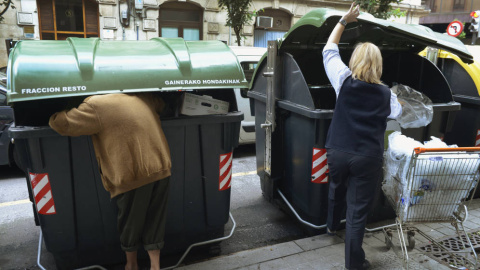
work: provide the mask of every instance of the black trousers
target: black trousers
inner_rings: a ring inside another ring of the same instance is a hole
[[[329,229],[333,231],[338,229],[344,208],[347,207],[346,218],[345,253],[345,267],[349,269],[362,269],[362,265],[365,260],[365,254],[362,246],[367,216],[373,201],[376,187],[381,178],[383,172],[382,167],[384,161],[380,158],[376,158],[350,154],[342,151],[331,149],[327,149],[327,159],[329,170],[329,192],[327,225]]]
[[[167,205],[169,190],[170,176],[163,179],[143,186],[119,195],[115,197],[118,210],[117,224],[120,235],[120,239],[122,250],[130,252],[136,251],[140,245],[144,246],[145,250],[159,250],[163,247],[166,222]]]

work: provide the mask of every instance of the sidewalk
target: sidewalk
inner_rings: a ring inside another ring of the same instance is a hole
[[[339,231],[337,236],[329,236],[325,234],[265,247],[240,252],[177,268],[183,270],[228,270],[233,269],[250,270],[257,269],[261,270],[268,269],[282,270],[297,269],[339,270],[344,269],[344,246],[343,241],[344,231]],[[390,269],[402,269],[402,261],[391,249],[387,251],[384,234],[381,230],[376,232],[366,233],[363,246],[368,260],[372,265],[371,269],[385,270]],[[426,239],[417,233],[415,237],[416,244],[414,249],[409,252],[409,269],[429,269],[442,270],[451,268],[425,255],[419,248],[429,243]],[[427,223],[415,225],[418,229],[437,240],[442,240],[451,236],[456,236],[453,225],[447,223]],[[469,207],[469,218],[464,224],[466,230],[480,231],[480,199],[475,199]],[[369,229],[393,223],[393,219],[385,222],[366,225]],[[398,237],[395,233],[393,237],[394,244],[398,247]]]

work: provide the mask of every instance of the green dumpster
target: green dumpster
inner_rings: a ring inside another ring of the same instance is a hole
[[[226,45],[219,41],[185,41],[181,39],[154,38],[148,41],[105,41],[97,39],[69,38],[65,41],[19,41],[11,52],[8,65],[8,101],[14,108],[16,127],[10,130],[10,136],[14,139],[19,163],[25,172],[29,192],[37,223],[41,228],[47,250],[52,253],[59,269],[69,269],[95,264],[115,264],[124,260],[116,227],[116,208],[102,185],[90,136],[63,137],[48,127],[48,119],[55,112],[78,105],[86,96],[99,94],[159,91],[167,105],[161,122],[171,150],[172,170],[165,243],[162,255],[181,252],[194,243],[224,238],[224,227],[229,219],[232,153],[238,143],[240,123],[244,115],[238,111],[233,88],[247,88],[247,82],[236,57]],[[189,113],[182,111],[182,105],[193,98]]]

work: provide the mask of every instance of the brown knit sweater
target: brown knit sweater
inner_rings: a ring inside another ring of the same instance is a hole
[[[137,94],[110,94],[87,97],[82,104],[77,108],[56,113],[50,117],[49,125],[60,134],[66,136],[92,135],[92,139],[100,172],[105,189],[110,192],[112,198],[117,195],[167,177],[171,175],[171,166],[170,151],[162,129],[159,114],[164,106],[164,102],[153,94],[145,93]]]

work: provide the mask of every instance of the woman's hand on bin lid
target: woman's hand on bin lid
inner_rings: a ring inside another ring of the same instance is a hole
[[[344,20],[348,23],[355,22],[357,21],[357,17],[358,17],[360,13],[359,12],[359,5],[354,2],[353,2],[349,10],[342,18]]]

